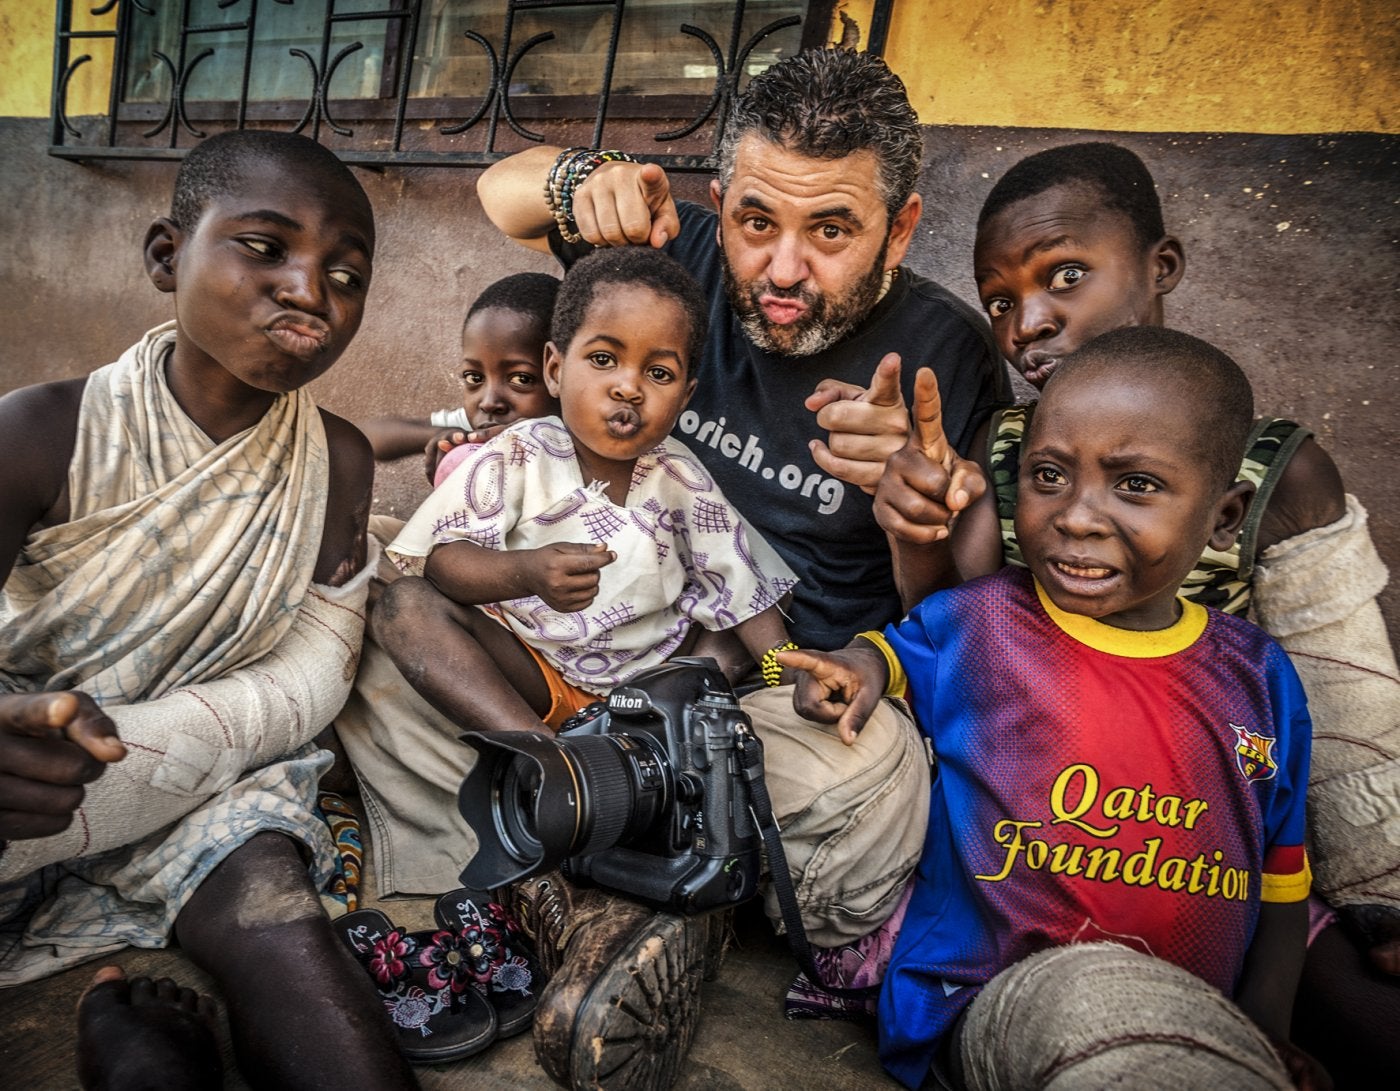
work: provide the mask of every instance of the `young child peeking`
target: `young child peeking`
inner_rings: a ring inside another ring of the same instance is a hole
[[[429,446],[430,478],[436,486],[466,454],[458,445],[484,442],[515,421],[558,413],[558,403],[546,389],[542,377],[543,354],[559,280],[544,273],[517,273],[491,283],[469,306],[461,332],[461,361],[454,371],[463,391],[461,406],[433,411],[427,419],[386,415],[366,421],[362,427],[379,462],[423,453]]]
[[[1020,469],[1016,530],[1028,568],[1012,567],[926,598],[902,621],[832,653],[786,652],[777,658],[808,673],[797,681],[798,710],[852,738],[882,695],[906,695],[938,758],[927,842],[885,982],[879,1011],[882,1059],[911,1088],[922,1084],[937,1058],[942,1077],[959,1086],[1029,1086],[1027,1072],[1115,1063],[1115,1045],[1148,1039],[1166,1043],[1150,1061],[1195,1086],[1234,1086],[1213,1063],[1286,1077],[1269,1047],[1225,996],[1277,1043],[1284,1043],[1304,947],[1309,871],[1302,845],[1311,729],[1302,688],[1286,655],[1260,628],[1177,597],[1203,548],[1228,549],[1245,516],[1254,487],[1235,478],[1253,410],[1248,380],[1228,356],[1185,334],[1142,326],[1105,334],[1059,362],[1030,427]],[[1035,1005],[1038,952],[1094,942],[1048,972],[1056,986]],[[1087,1086],[1107,1085],[1111,1066],[1079,1071]],[[1068,959],[1106,957],[1109,968]]]
[[[559,292],[544,358],[544,385],[560,402],[561,416],[519,421],[473,451],[406,524],[388,553],[404,571],[427,580],[396,580],[379,609],[382,624],[409,617],[421,652],[401,666],[428,700],[460,725],[478,730],[541,730],[558,727],[567,717],[642,670],[688,650],[699,629],[734,629],[754,659],[766,661],[775,683],[780,672],[773,657],[788,639],[777,603],[795,581],[785,564],[742,520],[684,445],[668,437],[696,384],[690,373],[706,332],[706,302],[691,277],[672,259],[648,248],[600,250],[571,269]]]

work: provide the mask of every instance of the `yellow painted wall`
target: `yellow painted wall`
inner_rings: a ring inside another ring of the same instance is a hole
[[[51,5],[28,3],[23,0],[0,0],[0,52],[4,57],[4,78],[0,80],[0,116],[19,117],[47,116],[49,110],[49,87],[51,80],[53,35],[55,15]]]
[[[1392,0],[1006,0],[993,5],[962,0],[896,0],[885,55],[908,84],[912,100],[925,123],[1145,131],[1231,131],[1288,133],[1362,131],[1395,133],[1400,125],[1400,3]],[[52,6],[28,0],[0,0],[0,54],[5,58],[0,86],[0,116],[41,117],[49,112],[54,17]],[[68,103],[72,116],[104,111],[111,51],[103,42],[84,42],[74,49],[94,56],[74,77]],[[867,29],[871,0],[847,0],[845,13]],[[837,19],[836,36],[850,28]]]
[[[939,124],[1077,128],[1151,132],[1214,131],[1284,133],[1361,131],[1395,133],[1400,117],[1400,4],[1390,0],[1000,0],[992,6],[960,0],[896,0],[885,56],[905,80],[922,122]]]
[[[0,117],[47,117],[50,111],[55,21],[54,5],[25,0],[0,0],[0,71]],[[93,39],[73,42],[71,59],[87,53],[92,58],[75,72],[69,85],[68,113],[73,116],[106,112],[113,51],[108,41]],[[116,25],[116,6],[104,16],[93,16],[90,10],[103,4],[75,4],[74,30],[110,30]]]

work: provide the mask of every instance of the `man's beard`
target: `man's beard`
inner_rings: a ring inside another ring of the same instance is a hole
[[[731,306],[749,339],[761,349],[781,355],[801,357],[817,354],[842,340],[867,317],[881,295],[887,246],[886,241],[869,271],[840,298],[831,298],[798,285],[783,290],[767,280],[741,284],[734,275],[727,259],[722,262],[724,288]],[[774,324],[765,316],[759,301],[764,295],[798,300],[808,308],[797,321],[787,325]]]

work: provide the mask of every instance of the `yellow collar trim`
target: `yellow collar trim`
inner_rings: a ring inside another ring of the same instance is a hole
[[[1169,628],[1153,631],[1137,631],[1118,628],[1089,617],[1065,612],[1052,602],[1038,581],[1034,581],[1038,598],[1047,615],[1064,633],[1080,643],[1101,652],[1127,658],[1147,659],[1163,657],[1179,653],[1192,645],[1205,630],[1209,618],[1205,608],[1188,600],[1178,599],[1182,607],[1181,617]]]

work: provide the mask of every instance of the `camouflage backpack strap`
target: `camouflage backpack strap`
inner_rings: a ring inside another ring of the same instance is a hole
[[[1237,479],[1252,482],[1256,489],[1240,533],[1231,549],[1223,552],[1207,549],[1184,583],[1181,594],[1192,601],[1236,615],[1245,615],[1249,605],[1258,531],[1273,491],[1290,459],[1300,444],[1312,434],[1310,430],[1290,420],[1279,418],[1265,418],[1256,422],[1250,434]]]
[[[1033,404],[1016,406],[997,411],[992,418],[988,433],[987,465],[995,497],[1005,563],[1026,567],[1014,530],[1014,521],[1017,498],[1019,469],[1022,443],[1034,410]]]
[[[1255,563],[1258,531],[1275,488],[1290,460],[1300,445],[1314,434],[1312,430],[1291,420],[1280,418],[1269,418],[1256,423],[1241,471],[1241,477],[1255,482],[1256,491],[1240,535],[1240,571],[1243,578],[1251,581]]]

